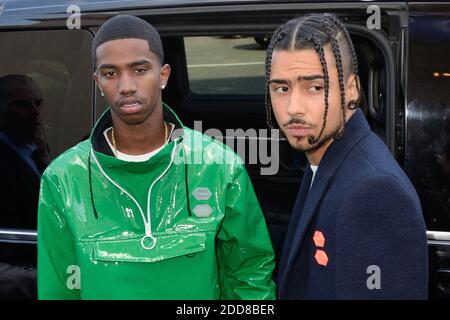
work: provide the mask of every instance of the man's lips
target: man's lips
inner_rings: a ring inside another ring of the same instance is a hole
[[[288,130],[289,134],[295,137],[303,137],[307,136],[312,128],[310,127],[296,124],[293,124],[286,126],[287,130]]]
[[[141,109],[142,105],[140,101],[136,99],[128,99],[126,100],[122,100],[119,104],[120,109],[123,113],[130,114],[138,112]]]

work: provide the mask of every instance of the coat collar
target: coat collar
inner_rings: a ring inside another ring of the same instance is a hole
[[[370,127],[361,109],[357,109],[353,116],[351,117],[346,126],[345,132],[341,138],[332,142],[332,143],[325,153],[320,163],[316,174],[315,181],[333,176],[344,159],[352,147],[370,132]]]
[[[320,163],[311,188],[308,194],[303,197],[305,202],[303,206],[297,204],[292,215],[297,219],[291,219],[288,230],[287,238],[285,243],[289,246],[283,251],[283,255],[288,255],[282,258],[286,263],[280,271],[279,290],[282,293],[288,279],[287,275],[290,273],[297,254],[300,249],[309,226],[320,202],[323,197],[330,182],[347,155],[353,147],[357,143],[370,132],[370,128],[362,111],[358,109],[348,122],[344,133],[341,138],[333,141],[325,153]],[[302,180],[300,191],[308,190],[311,178]],[[295,212],[295,210],[301,210],[301,212]]]

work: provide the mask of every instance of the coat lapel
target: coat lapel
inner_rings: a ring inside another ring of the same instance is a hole
[[[317,172],[312,186],[305,200],[302,212],[299,214],[300,216],[295,225],[289,227],[294,230],[290,243],[286,243],[287,247],[283,252],[287,256],[282,258],[286,260],[279,284],[280,290],[284,288],[285,282],[288,280],[288,276],[291,270],[297,254],[300,249],[311,221],[331,179],[331,176],[319,175],[321,169],[320,166]]]
[[[333,177],[348,153],[354,145],[370,132],[370,128],[362,111],[358,109],[348,123],[344,134],[339,140],[335,140],[326,151],[320,163],[311,188],[308,194],[309,182],[306,187],[307,195],[302,209],[300,204],[297,203],[292,216],[298,219],[291,219],[288,234],[291,237],[287,239],[281,260],[279,286],[280,293],[283,292],[296,257],[304,242],[304,238],[309,228],[311,221],[314,216],[321,201]],[[305,192],[305,185],[303,182],[300,193]],[[295,212],[300,207],[299,212]]]
[[[286,236],[284,242],[282,254],[279,268],[280,272],[278,278],[282,280],[285,269],[286,270],[284,266],[286,265],[288,254],[291,248],[290,244],[291,244],[295,235],[296,228],[301,215],[310,186],[312,177],[312,171],[307,164],[302,180],[299,192],[290,218]]]

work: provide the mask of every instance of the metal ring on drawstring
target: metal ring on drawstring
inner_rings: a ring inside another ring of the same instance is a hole
[[[141,246],[146,250],[150,250],[154,248],[156,244],[156,238],[151,235],[145,235],[141,240]],[[146,239],[148,238],[152,239],[153,243],[151,247],[146,246],[144,243],[145,239]]]

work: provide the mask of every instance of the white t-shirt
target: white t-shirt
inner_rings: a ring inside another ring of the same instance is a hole
[[[160,150],[162,150],[165,145],[165,144],[159,148],[152,151],[148,153],[139,155],[131,155],[123,153],[118,150],[117,151],[117,158],[124,161],[133,162],[143,162],[148,160],[153,156],[157,154]],[[114,147],[111,143],[109,139],[107,133],[113,128],[111,127],[107,129],[103,133],[108,144],[113,152],[114,154]],[[175,124],[169,123],[170,126],[168,139],[170,139],[174,125]]]
[[[316,172],[317,172],[318,166],[312,165],[310,165],[311,171],[312,169],[313,175],[311,180],[310,189],[311,189],[315,176]]]

